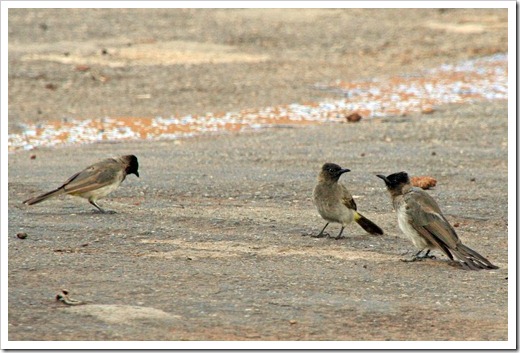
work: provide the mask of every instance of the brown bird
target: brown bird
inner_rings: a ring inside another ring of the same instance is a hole
[[[357,210],[357,206],[352,196],[345,186],[338,182],[341,175],[351,170],[347,169],[342,169],[339,165],[331,163],[324,163],[318,177],[318,183],[315,187],[313,193],[313,197],[315,205],[320,215],[327,223],[320,233],[313,237],[321,237],[325,236],[324,231],[330,222],[339,223],[343,226],[336,239],[342,238],[342,234],[346,225],[354,221],[370,234],[383,234],[383,230],[374,223],[362,215]]]
[[[411,185],[407,172],[399,172],[388,176],[378,175],[385,183],[392,200],[393,206],[397,213],[399,228],[414,244],[419,250],[412,259],[403,261],[414,261],[435,256],[429,255],[431,249],[439,249],[453,261],[458,262],[464,269],[473,270],[498,268],[481,255],[463,244],[453,228],[445,218],[435,200],[425,191]],[[427,249],[425,254],[420,254]]]
[[[67,194],[80,197],[85,198],[102,213],[116,213],[113,211],[105,211],[95,202],[99,199],[104,197],[114,190],[116,190],[128,174],[134,174],[139,178],[138,167],[138,161],[135,155],[125,155],[125,156],[109,158],[100,161],[71,176],[63,185],[53,190],[23,202],[24,204],[31,205],[41,202],[49,198],[63,194]]]

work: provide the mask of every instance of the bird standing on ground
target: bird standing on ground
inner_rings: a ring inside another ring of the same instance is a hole
[[[49,198],[63,194],[67,194],[80,197],[85,198],[102,213],[116,213],[113,211],[105,211],[95,202],[99,199],[104,197],[114,190],[116,190],[128,174],[134,174],[139,178],[137,157],[133,155],[125,155],[125,156],[109,158],[100,161],[71,176],[63,185],[53,190],[23,202],[24,204],[31,205],[41,202]]]
[[[331,163],[324,163],[318,177],[318,183],[315,187],[313,193],[314,202],[320,215],[327,223],[320,233],[313,237],[321,237],[325,236],[324,231],[330,222],[339,223],[343,226],[336,239],[342,238],[342,234],[345,226],[353,221],[357,223],[366,231],[371,234],[383,235],[383,230],[374,223],[363,216],[357,210],[357,206],[352,196],[345,186],[338,182],[341,175],[351,170],[347,169],[342,169],[339,165]]]
[[[429,255],[430,249],[439,249],[447,255],[452,261],[456,261],[465,269],[473,270],[498,268],[481,255],[463,244],[453,228],[445,218],[435,200],[425,191],[411,185],[407,172],[399,172],[388,176],[378,175],[385,183],[392,200],[393,206],[397,213],[399,228],[414,244],[419,250],[412,259],[403,261],[414,261],[435,256]],[[421,254],[424,250],[428,250],[422,256]]]

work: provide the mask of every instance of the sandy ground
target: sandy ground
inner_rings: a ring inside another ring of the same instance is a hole
[[[474,57],[507,52],[507,11],[490,9],[374,10],[357,9],[343,10],[253,10],[152,10],[33,10],[11,9],[9,20],[9,131],[16,131],[16,122],[53,120],[65,117],[86,118],[109,116],[164,116],[221,112],[299,102],[312,102],[327,98],[338,98],[331,93],[314,89],[315,83],[329,83],[340,79],[346,81],[415,72],[441,64]]]
[[[9,154],[9,340],[507,340],[508,257],[507,178],[507,101],[438,107],[434,113],[298,128],[280,127],[256,133],[220,135],[175,141],[96,144]],[[66,116],[89,117],[108,115],[154,116],[225,110],[323,99],[333,94],[312,89],[314,83],[401,73],[473,56],[507,51],[506,12],[495,10],[410,10],[404,15],[382,10],[237,11],[163,11],[97,10],[88,12],[56,10],[10,10],[9,129],[15,131],[19,122],[44,120]],[[449,265],[444,256],[418,263],[404,263],[399,260],[416,252],[411,243],[402,238],[382,182],[374,174],[402,171],[435,177],[439,184],[431,191],[465,243],[501,267],[494,271],[467,272]],[[354,224],[346,228],[346,240],[318,239],[307,236],[323,227],[310,198],[318,169],[328,160],[353,170],[342,178],[356,197],[359,210],[386,230],[383,237],[370,236]],[[100,205],[119,212],[113,215],[96,214],[85,200],[63,197],[30,207],[20,204],[24,199],[58,185],[70,175],[103,157],[131,153],[139,157],[141,178],[130,177]],[[68,306],[54,300],[62,288],[86,305]],[[113,53],[123,65],[111,65],[101,57]],[[203,51],[210,51],[214,62],[205,62]],[[77,70],[77,64],[93,67],[87,73]],[[17,239],[17,232],[27,232],[27,239]],[[178,47],[187,48],[180,57]]]

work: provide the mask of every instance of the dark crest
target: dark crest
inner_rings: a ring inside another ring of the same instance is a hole
[[[391,188],[391,187],[395,187],[402,184],[406,184],[410,182],[410,181],[409,177],[407,173],[403,171],[403,172],[394,173],[387,176],[386,177],[382,175],[376,175],[380,178],[384,180],[386,185]]]
[[[130,174],[134,174],[138,177],[139,177],[138,168],[138,161],[136,156],[134,155],[127,155],[122,158],[126,159],[127,163],[127,167],[125,171],[126,171],[127,175]]]

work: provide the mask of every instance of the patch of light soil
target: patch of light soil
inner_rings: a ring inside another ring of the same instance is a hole
[[[455,103],[466,103],[485,100],[508,100],[508,81],[507,54],[498,54],[493,56],[471,60],[452,65],[444,65],[418,74],[379,78],[368,81],[358,81],[348,82],[339,80],[332,83],[314,85],[316,89],[332,91],[343,97],[341,99],[242,110],[237,112],[218,113],[207,113],[203,115],[195,115],[163,117],[106,117],[95,119],[65,119],[36,124],[22,124],[23,133],[8,134],[8,151],[27,150],[42,147],[110,141],[177,139],[211,133],[237,132],[270,127],[276,125],[302,125],[345,122],[345,117],[355,112],[365,118],[397,116],[415,112],[431,113],[436,106]]]

